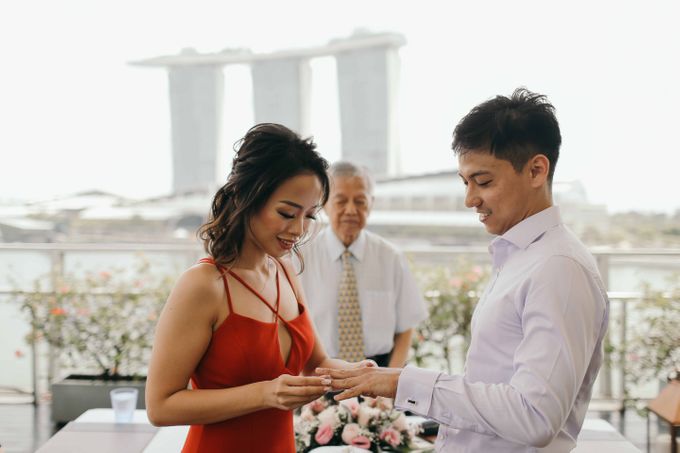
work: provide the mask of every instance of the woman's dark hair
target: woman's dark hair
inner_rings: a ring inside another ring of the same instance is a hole
[[[226,267],[232,265],[240,255],[250,220],[264,205],[276,189],[285,181],[300,174],[313,174],[319,179],[323,190],[321,205],[325,204],[329,196],[328,163],[316,150],[316,145],[311,138],[303,139],[297,134],[283,125],[271,123],[262,123],[254,126],[233,146],[236,152],[226,184],[219,189],[214,197],[208,221],[198,229],[198,237],[203,240],[205,251],[212,256],[216,263]],[[297,246],[292,249],[302,264],[302,258]]]
[[[510,97],[498,96],[475,107],[461,120],[454,130],[452,147],[455,153],[462,155],[466,153],[487,150],[495,157],[509,161],[517,172],[521,171],[529,160],[537,154],[544,154],[550,162],[548,181],[552,181],[561,143],[561,135],[554,108],[548,101],[545,95],[534,93],[524,88],[517,88]]]

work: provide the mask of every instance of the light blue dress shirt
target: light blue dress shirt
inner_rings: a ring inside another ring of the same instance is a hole
[[[593,384],[602,361],[602,343],[608,324],[609,302],[594,260],[583,244],[563,225],[557,207],[550,207],[524,220],[493,241],[489,248],[493,261],[493,275],[473,315],[471,342],[463,375],[452,375],[411,367],[406,367],[400,376],[395,403],[397,407],[436,420],[441,424],[436,444],[437,452],[567,452],[574,448],[587,410]]]
[[[358,237],[348,248],[351,253],[356,279],[363,326],[364,352],[367,357],[387,353],[393,349],[394,335],[416,326],[427,317],[427,310],[421,293],[402,253],[380,236],[363,229]],[[304,270],[300,277],[309,310],[321,341],[329,356],[338,357],[338,343],[337,299],[342,269],[341,255],[346,248],[328,225],[309,243],[303,246]]]

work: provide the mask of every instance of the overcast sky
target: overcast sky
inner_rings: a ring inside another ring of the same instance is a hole
[[[167,76],[162,69],[131,67],[130,61],[177,52],[186,46],[208,53],[226,48],[245,47],[257,52],[321,45],[335,38],[349,36],[356,28],[403,33],[408,43],[400,50],[401,78],[399,127],[401,171],[408,174],[456,168],[449,143],[453,127],[472,106],[497,94],[508,94],[519,85],[546,94],[557,109],[564,138],[556,180],[582,180],[591,202],[605,204],[611,212],[634,209],[671,212],[680,207],[680,142],[677,137],[680,126],[680,35],[678,2],[566,1],[431,1],[407,2],[362,0],[265,2],[261,1],[24,1],[0,2],[0,200],[43,198],[97,188],[135,198],[169,193],[172,184]],[[339,156],[333,60],[324,59],[313,62],[314,92],[312,129],[321,150],[331,161]],[[226,70],[226,103],[223,159],[226,175],[231,145],[253,122],[247,67],[231,67]]]

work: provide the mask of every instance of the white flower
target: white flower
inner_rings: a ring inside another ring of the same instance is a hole
[[[340,424],[340,420],[338,416],[338,406],[330,406],[325,409],[320,413],[319,413],[317,417],[320,424],[330,424],[335,430]]]
[[[357,422],[361,426],[368,426],[369,423],[380,416],[380,410],[376,408],[369,407],[362,405],[359,409]]]
[[[350,399],[341,401],[340,404],[341,405],[348,410],[353,418],[356,418],[360,407],[360,405],[357,398],[352,398]]]
[[[314,414],[310,408],[306,406],[304,406],[301,411],[300,418],[305,421],[311,421],[315,419]]]
[[[398,417],[392,422],[392,426],[397,430],[401,432],[406,430],[409,428],[408,423],[406,417],[404,413],[400,413]]]

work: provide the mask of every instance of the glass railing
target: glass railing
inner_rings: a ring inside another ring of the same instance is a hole
[[[54,352],[40,344],[31,347],[25,340],[30,331],[30,324],[16,302],[17,293],[34,291],[34,282],[40,279],[44,292],[55,291],[54,282],[64,275],[85,275],[89,273],[109,272],[113,269],[129,274],[130,282],[133,278],[134,263],[142,257],[157,274],[177,276],[205,254],[198,244],[26,244],[0,243],[0,367],[0,390],[14,391],[35,397],[46,391],[51,380],[62,372],[55,361]],[[621,250],[593,248],[592,252],[596,259],[610,298],[611,306],[610,326],[608,340],[612,347],[606,349],[606,359],[599,376],[593,401],[605,410],[622,409],[626,397],[654,397],[658,388],[626,388],[626,370],[620,357],[624,356],[631,326],[637,322],[638,311],[634,309],[645,297],[644,286],[661,291],[668,288],[669,282],[680,274],[680,250]],[[461,258],[484,266],[490,263],[487,247],[402,247],[413,266],[451,265]]]

